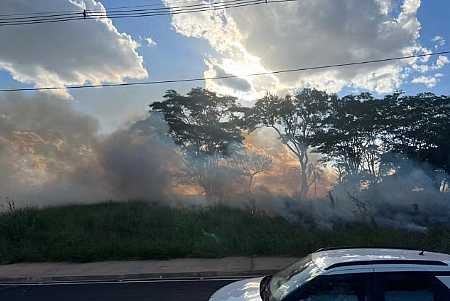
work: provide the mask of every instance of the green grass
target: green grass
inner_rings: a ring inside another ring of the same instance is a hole
[[[110,202],[92,205],[78,205],[38,209],[32,208],[10,210],[0,214],[0,263],[54,261],[69,261],[82,262],[106,260],[141,259],[162,259],[186,257],[212,257],[258,255],[285,255],[302,256],[321,247],[332,246],[368,245],[375,246],[394,246],[450,252],[450,228],[445,226],[431,228],[426,234],[365,224],[347,223],[336,224],[333,229],[321,229],[311,224],[307,225],[291,223],[280,217],[272,217],[261,215],[252,216],[246,211],[221,207],[200,210],[176,209],[143,202],[130,202],[116,203]]]

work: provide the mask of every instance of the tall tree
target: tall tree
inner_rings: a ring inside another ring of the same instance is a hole
[[[200,88],[194,88],[185,97],[172,90],[167,91],[163,101],[155,102],[150,105],[151,111],[161,113],[168,126],[168,134],[184,153],[185,165],[185,176],[202,187],[208,200],[215,202],[222,201],[224,194],[224,181],[230,174],[229,170],[223,163],[223,157],[229,156],[235,145],[239,145],[243,142],[242,129],[242,113],[235,97],[219,95],[213,92]]]
[[[317,134],[323,125],[324,121],[327,116],[329,103],[337,96],[331,95],[324,92],[313,89],[305,89],[292,96],[287,96],[283,98],[272,95],[268,95],[257,101],[253,109],[247,113],[247,121],[251,130],[262,126],[272,128],[278,135],[280,139],[296,157],[299,163],[300,186],[299,193],[301,198],[305,197],[311,184],[308,175],[309,163],[310,165],[309,155]]]
[[[430,166],[439,174],[447,175],[443,180],[448,182],[448,175],[450,172],[450,97],[446,96],[440,96],[430,93],[422,93],[415,96],[409,96],[399,93],[385,97],[385,107],[383,115],[385,116],[385,133],[384,140],[385,144],[390,146],[390,153],[398,155],[389,155],[385,156],[385,162],[395,166],[400,170],[400,166],[398,163],[398,158],[406,158],[420,164],[425,164]],[[437,181],[437,186],[440,187],[440,181]]]
[[[328,161],[332,162],[340,172],[342,180],[346,178],[361,178],[372,181],[376,181],[379,175],[378,168],[381,154],[383,150],[383,146],[380,139],[382,132],[383,117],[382,113],[383,104],[380,100],[375,99],[368,93],[363,93],[358,95],[349,95],[342,98],[335,98],[329,108],[330,110],[325,125],[322,129],[320,135],[316,135],[316,139],[314,143],[318,151],[325,155]]]
[[[166,121],[169,127],[168,131],[174,142],[182,148],[188,155],[195,157],[200,157],[203,155],[227,155],[231,145],[241,143],[243,139],[241,132],[240,111],[235,97],[227,96],[221,96],[213,92],[200,88],[194,88],[185,96],[181,95],[173,90],[168,90],[164,96],[164,100],[160,102],[155,102],[150,105],[151,111],[161,113]]]

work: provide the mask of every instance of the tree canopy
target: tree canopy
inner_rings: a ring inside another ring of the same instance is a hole
[[[424,166],[435,176],[441,177],[436,181],[438,188],[441,181],[447,181],[450,170],[450,98],[446,96],[438,96],[431,93],[423,93],[413,96],[397,92],[377,99],[369,93],[353,94],[342,97],[313,89],[300,90],[295,95],[278,96],[269,94],[255,101],[255,105],[250,108],[242,107],[235,97],[223,96],[197,87],[184,96],[170,89],[164,96],[164,100],[150,105],[152,111],[161,113],[168,125],[168,133],[186,154],[194,158],[205,156],[229,156],[233,145],[243,145],[243,131],[252,131],[261,127],[271,128],[277,133],[280,140],[298,159],[299,191],[300,197],[305,197],[316,176],[314,169],[318,165],[310,161],[310,154],[314,152],[319,153],[323,162],[335,167],[339,178],[338,183],[350,180],[364,181],[370,185],[382,182],[384,177],[395,173],[399,175],[410,170],[409,160],[417,165]]]
[[[253,109],[248,112],[247,117],[247,122],[251,129],[262,126],[274,129],[277,133],[282,143],[286,145],[289,149],[297,158],[300,164],[299,171],[301,177],[299,194],[303,197],[308,191],[310,184],[308,173],[310,161],[309,158],[309,153],[314,144],[317,139],[317,135],[323,126],[329,112],[328,108],[330,103],[334,101],[336,95],[328,95],[327,93],[313,89],[305,89],[292,96],[288,95],[284,97],[280,97],[272,95],[268,95],[257,101]]]
[[[234,144],[240,144],[243,139],[241,128],[240,110],[235,97],[227,96],[220,96],[213,92],[200,88],[194,88],[186,96],[180,95],[176,91],[172,90],[167,91],[163,101],[154,102],[150,106],[152,112],[158,112],[162,114],[168,125],[169,129],[169,135],[173,138],[174,142],[190,155],[196,157],[203,155],[211,155],[216,154],[227,155],[230,146]]]

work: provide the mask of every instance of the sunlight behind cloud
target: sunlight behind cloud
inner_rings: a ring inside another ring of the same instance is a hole
[[[247,74],[255,70],[275,71],[281,69],[308,67],[401,56],[422,53],[426,50],[418,42],[421,26],[417,16],[421,0],[404,0],[398,14],[393,16],[391,0],[347,1],[345,5],[331,0],[305,0],[285,3],[278,3],[192,14],[174,15],[172,19],[172,25],[177,32],[186,36],[206,39],[218,54],[212,58],[206,58],[208,69],[204,75],[211,75],[216,65],[228,73],[238,75]],[[398,89],[409,77],[409,66],[417,63],[418,59],[364,65],[345,68],[281,74],[267,77],[263,80],[251,78],[246,81],[251,84],[252,96],[263,94],[268,90],[272,92],[287,91],[297,88],[314,87],[332,92],[338,92],[347,87],[383,93]],[[207,87],[220,91],[240,95],[248,95],[249,89],[238,91],[229,87],[232,83],[223,80],[205,83]],[[176,3],[172,0],[164,0],[168,7]],[[422,62],[423,68],[433,68],[426,63]],[[443,63],[442,59],[435,66]]]

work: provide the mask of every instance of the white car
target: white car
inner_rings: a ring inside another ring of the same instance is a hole
[[[242,280],[225,286],[211,296],[210,301],[450,301],[450,255],[416,250],[377,248],[331,248],[320,250],[306,257],[272,276]]]

